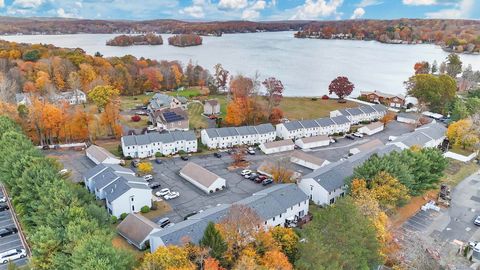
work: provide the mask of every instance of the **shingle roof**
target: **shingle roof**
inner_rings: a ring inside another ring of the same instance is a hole
[[[174,131],[166,133],[160,133],[156,132],[145,134],[140,135],[136,135],[122,136],[122,140],[126,146],[141,145],[146,145],[152,143],[171,143],[176,141],[185,140],[189,141],[196,140],[195,132],[188,130],[190,131]]]
[[[217,128],[213,128],[205,129],[207,135],[211,138],[223,137],[242,136],[260,134],[265,134],[275,132],[275,128],[270,124],[260,124],[262,125],[252,126],[231,127]]]
[[[400,142],[409,147],[416,145],[420,146],[424,146],[433,139],[434,140],[439,140],[445,136],[446,129],[444,126],[437,123],[431,123],[418,128],[414,131],[410,133],[404,134],[400,136],[390,143],[395,143]]]
[[[259,124],[261,125],[254,126],[258,133],[259,134],[265,134],[273,132],[275,132],[275,128],[270,124]]]
[[[285,139],[285,140],[276,141],[264,143],[264,147],[268,149],[273,148],[285,146],[294,146],[294,145],[293,141],[289,139]]]
[[[301,129],[303,129],[303,128],[302,124],[298,121],[289,121],[291,122],[284,123],[285,128],[289,131],[293,131]]]
[[[217,181],[220,177],[214,173],[193,162],[188,162],[180,171],[180,175],[184,175],[196,182],[200,184],[206,188],[208,188]]]
[[[354,116],[364,114],[364,112],[359,108],[348,108],[350,109],[346,109],[350,115]]]
[[[315,121],[317,122],[319,126],[324,127],[326,127],[331,126],[336,124],[332,121],[332,119],[330,118],[320,118]]]
[[[381,104],[376,104],[372,105],[372,108],[376,110],[374,111],[381,112],[386,112],[388,110],[387,107]]]
[[[83,175],[83,176],[85,179],[89,179],[95,175],[107,169],[107,166],[103,164],[100,164],[86,171]]]
[[[95,189],[99,190],[105,187],[120,177],[120,176],[115,173],[113,169],[109,168],[108,168],[97,175],[92,178],[92,179]]]
[[[169,105],[173,98],[170,96],[160,93],[156,93],[152,98],[150,101],[150,106],[155,110]]]
[[[382,126],[384,126],[384,123],[383,123],[379,121],[375,122],[373,122],[369,124],[364,126],[364,127],[370,129],[368,130],[373,130]]]
[[[401,112],[397,114],[397,117],[399,117],[415,120],[419,120],[421,116],[419,115],[421,114],[413,113],[407,113]]]
[[[117,232],[136,246],[139,247],[142,242],[144,242],[151,232],[157,229],[158,230],[160,229],[159,225],[158,225],[146,218],[139,214],[134,213],[130,213],[117,227]]]
[[[440,139],[445,136],[445,133],[447,129],[446,127],[438,123],[434,122],[427,124],[416,129],[416,131],[420,131],[427,135],[428,136],[436,140]]]
[[[362,106],[358,108],[360,109],[367,114],[373,113],[376,112],[372,107],[373,106]]]
[[[304,143],[308,143],[324,141],[330,141],[330,139],[329,137],[324,135],[319,135],[321,136],[317,136],[307,137],[299,139],[300,140]]]
[[[101,147],[94,145],[92,145],[86,149],[86,153],[87,153],[92,156],[100,163],[101,163],[108,158],[110,158],[119,159],[105,149]]]
[[[116,180],[110,184],[104,189],[106,196],[107,201],[112,202],[131,189],[139,189],[150,190],[150,188],[145,184],[141,184],[129,182],[123,177],[121,177]]]
[[[346,116],[342,115],[339,116],[333,117],[332,116],[331,120],[338,125],[340,125],[350,123],[350,121]]]
[[[305,128],[314,128],[319,127],[318,123],[314,120],[302,120],[304,121],[300,121],[301,125]]]
[[[310,163],[314,164],[318,166],[322,166],[325,162],[326,160],[313,155],[311,155],[299,150],[295,150],[290,156],[292,158],[296,158],[300,160],[306,161]]]

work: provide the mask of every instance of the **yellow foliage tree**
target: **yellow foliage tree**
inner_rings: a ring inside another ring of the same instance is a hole
[[[96,104],[99,109],[100,110],[106,107],[107,104],[114,102],[117,97],[119,96],[120,92],[119,90],[111,86],[107,85],[105,86],[98,86],[93,89],[88,93],[88,97]]]
[[[170,245],[172,246],[158,248],[154,253],[150,253],[146,254],[143,261],[141,265],[138,269],[141,270],[161,269],[164,270],[193,270],[197,267],[190,261],[188,257],[188,252],[184,248],[177,246]]]
[[[379,203],[382,208],[386,210],[392,210],[402,202],[407,201],[410,197],[408,194],[408,188],[404,185],[397,179],[391,175],[385,172],[380,172],[371,180],[370,184],[370,188],[373,196]]]
[[[463,119],[453,123],[448,127],[447,132],[447,136],[450,141],[453,145],[462,146],[465,150],[465,148],[473,146],[480,142],[480,134],[476,133],[473,127],[473,123],[471,119]]]
[[[291,270],[294,268],[293,267],[286,256],[281,252],[277,250],[273,250],[271,251],[267,251],[263,257],[262,260],[262,264],[270,270]]]
[[[140,162],[138,166],[138,171],[142,174],[147,174],[152,172],[153,168],[152,164],[149,162]]]

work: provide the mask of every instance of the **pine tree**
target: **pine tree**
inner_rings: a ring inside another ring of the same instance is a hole
[[[210,256],[220,261],[222,261],[223,257],[224,254],[227,249],[227,244],[221,235],[219,231],[215,228],[215,224],[213,222],[209,222],[206,229],[205,230],[203,238],[200,241],[200,246],[207,247],[211,248],[210,252]]]

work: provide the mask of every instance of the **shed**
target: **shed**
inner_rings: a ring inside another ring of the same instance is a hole
[[[127,242],[142,250],[148,247],[147,243],[150,239],[150,235],[160,230],[160,226],[143,216],[139,214],[134,213],[130,213],[117,227],[118,234],[125,238]]]
[[[278,153],[288,151],[293,151],[295,146],[295,145],[292,140],[288,139],[285,139],[287,140],[283,140],[270,142],[260,144],[260,148],[264,153],[268,155],[269,154]]]
[[[329,161],[306,153],[302,151],[298,150],[294,151],[290,157],[291,162],[310,169],[315,170],[330,163]]]
[[[350,149],[349,153],[352,155],[359,154],[357,153],[369,151],[373,149],[377,148],[384,145],[382,141],[378,139],[376,139],[360,145],[354,148]]]
[[[105,149],[96,145],[92,145],[86,149],[86,156],[96,164],[120,164],[121,160],[115,156]]]
[[[223,178],[195,163],[189,161],[180,171],[180,176],[181,176],[188,181],[198,188],[202,190],[207,193],[213,193],[220,190],[226,188],[226,180]]]
[[[372,135],[377,133],[383,131],[384,127],[384,123],[377,121],[378,122],[373,122],[358,129],[358,132],[363,133],[368,135]]]
[[[420,121],[421,115],[416,113],[399,113],[397,116],[396,120],[399,122],[403,123],[412,124],[416,125],[420,123]]]
[[[219,114],[220,112],[220,105],[218,101],[219,100],[213,99],[209,100],[206,100],[204,104],[204,114],[207,115]]]
[[[330,142],[330,138],[329,137],[324,135],[319,135],[321,136],[315,136],[298,139],[295,142],[296,145],[303,149],[307,149],[319,147],[324,146],[328,146]]]

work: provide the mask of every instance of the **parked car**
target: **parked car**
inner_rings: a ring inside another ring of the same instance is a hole
[[[17,228],[13,227],[9,228],[0,229],[0,237],[2,238],[10,235],[15,234],[18,232]]]
[[[220,158],[222,157],[220,153],[216,152],[213,154],[215,156],[213,157]]]
[[[47,150],[50,149],[49,145],[43,145],[42,148],[43,150]]]
[[[168,217],[164,217],[166,218],[163,218],[157,221],[157,223],[159,226],[163,228],[167,226],[167,225],[171,223],[169,218]]]
[[[250,147],[247,149],[247,153],[251,155],[255,155],[256,154],[254,148]]]
[[[358,132],[356,132],[352,134],[354,136],[359,138],[363,138],[364,135]]]
[[[345,139],[346,138],[350,140],[355,140],[355,138],[351,135],[347,135],[349,134],[345,135]]]
[[[252,171],[247,169],[246,169],[242,171],[241,174],[242,176],[249,175],[253,172]]]
[[[145,181],[149,181],[153,180],[153,176],[150,174],[143,176],[143,178]]]
[[[180,193],[179,195],[179,192],[170,192],[170,193],[164,196],[165,201],[166,200],[169,200],[179,197]]]
[[[250,180],[253,180],[257,178],[259,176],[257,175],[259,174],[254,173],[250,174],[251,175],[247,178]]]
[[[4,211],[9,210],[9,206],[6,204],[0,204],[0,212]]]
[[[338,141],[334,138],[330,138],[330,143],[335,143]]]
[[[0,203],[6,203],[8,199],[6,196],[2,196],[1,198],[0,196]]]
[[[267,179],[266,179],[262,181],[262,185],[265,186],[270,184],[273,183],[273,179],[269,178]]]
[[[263,175],[258,175],[255,179],[255,180],[259,179],[258,180],[262,181],[268,178],[267,176]]]
[[[161,189],[161,190],[156,192],[155,195],[159,197],[162,197],[170,193],[170,189],[168,188],[163,188],[165,189]]]
[[[25,250],[23,249],[11,249],[13,250],[9,250],[0,254],[0,262],[3,264],[5,264],[11,261],[26,257],[27,255]]]
[[[185,161],[188,161],[189,160],[188,156],[181,156],[181,159]]]
[[[147,185],[152,189],[155,189],[161,186],[162,185],[158,182],[151,182]]]
[[[474,224],[478,226],[480,226],[480,216],[477,216],[474,221]]]
[[[136,159],[135,158],[132,162],[132,164],[134,167],[138,167],[138,166],[140,162],[140,160]]]
[[[161,159],[157,159],[154,161],[158,164],[162,164],[162,160]]]

